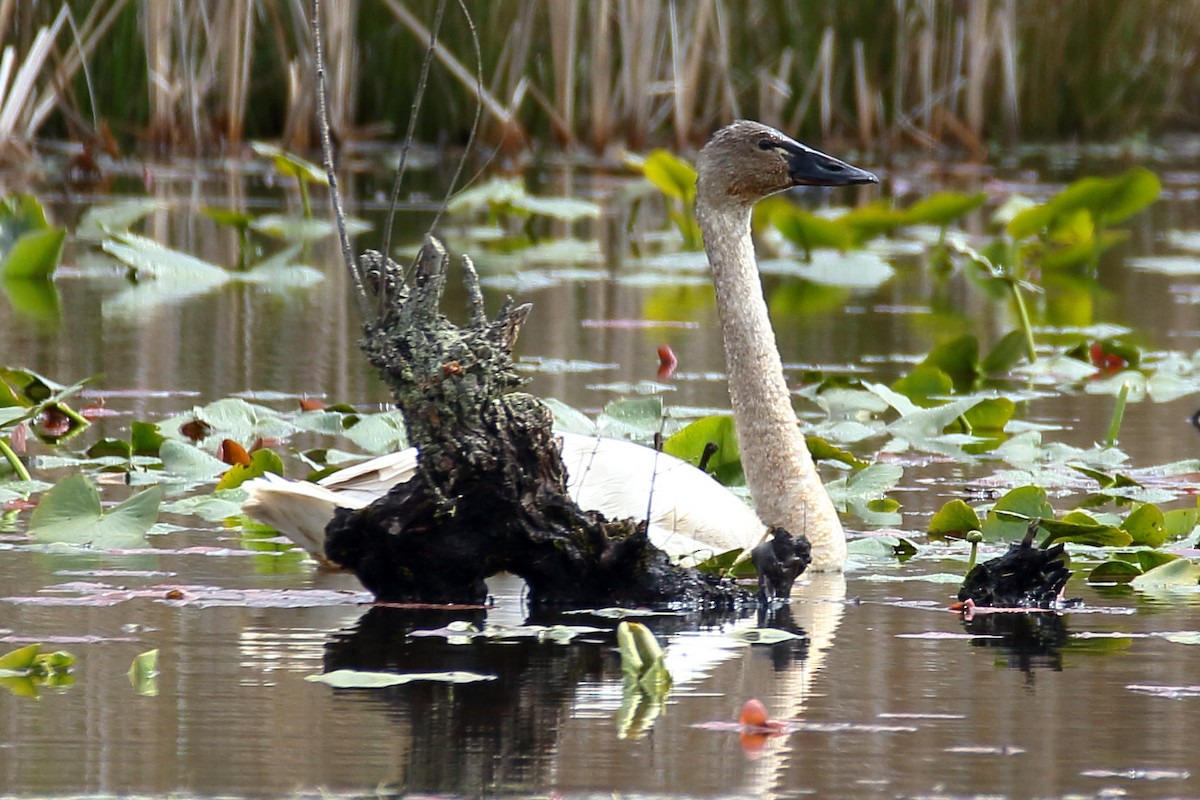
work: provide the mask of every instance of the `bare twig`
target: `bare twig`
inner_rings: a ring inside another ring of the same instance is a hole
[[[354,257],[345,221],[345,217],[334,160],[327,106],[326,85],[326,75],[320,17],[321,11],[321,0],[312,0],[312,18],[316,63],[318,103],[318,112],[323,154],[323,162],[329,182],[330,195],[336,221],[343,260],[351,279],[356,301],[364,320],[370,319],[370,310],[360,270]]]
[[[477,29],[464,0],[457,0],[470,32],[476,64],[475,72],[477,81],[476,92],[477,102],[467,143],[448,186],[444,201],[439,208],[429,226],[428,233],[432,234],[448,206],[450,198],[454,193],[467,160],[477,138],[481,124],[483,107],[482,98],[483,94],[482,77],[483,72],[482,52]],[[473,182],[487,165],[485,163],[468,183]]]
[[[397,202],[407,163],[407,157],[414,138],[416,123],[427,85],[429,71],[444,15],[446,0],[440,0],[435,13],[435,19],[429,34],[429,43],[422,63],[416,91],[411,107],[408,125],[394,177],[383,236],[382,252],[386,258],[391,258],[391,240]],[[381,290],[379,299],[381,315],[387,303],[386,291]]]

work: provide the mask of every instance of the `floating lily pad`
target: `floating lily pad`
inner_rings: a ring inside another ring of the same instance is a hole
[[[326,673],[305,676],[305,681],[322,683],[338,688],[382,688],[414,682],[437,682],[460,684],[495,680],[499,676],[463,671],[398,673],[363,671],[348,669],[341,669]]]
[[[132,547],[144,543],[144,535],[156,520],[163,493],[161,488],[155,487],[134,495],[107,512],[102,509],[98,492],[92,483],[81,473],[67,477],[43,496],[30,518],[30,534],[44,541],[84,545],[102,549]]]

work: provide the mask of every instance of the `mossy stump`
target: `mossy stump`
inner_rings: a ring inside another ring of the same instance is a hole
[[[463,257],[470,320],[460,329],[440,311],[450,261],[442,244],[430,237],[416,260],[411,287],[397,264],[372,251],[361,256],[360,266],[378,301],[379,317],[366,323],[362,349],[390,387],[407,424],[410,442],[419,449],[417,476],[360,511],[340,510],[327,529],[326,551],[330,559],[351,569],[378,600],[427,603],[483,603],[486,599],[485,578],[505,570],[526,580],[532,604],[590,606],[679,602],[727,607],[750,597],[734,584],[676,566],[649,541],[644,520],[606,521],[598,512],[582,510],[571,500],[549,410],[536,398],[519,390],[524,381],[516,371],[510,352],[531,307],[506,301],[493,321],[486,318],[477,274],[469,258]]]

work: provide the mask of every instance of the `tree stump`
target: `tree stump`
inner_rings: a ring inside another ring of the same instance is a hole
[[[469,257],[462,258],[471,318],[461,329],[439,311],[450,261],[441,243],[429,237],[417,258],[411,287],[396,263],[370,250],[359,259],[362,272],[379,302],[379,317],[366,323],[361,347],[389,386],[406,422],[411,443],[419,449],[417,475],[364,510],[340,510],[327,529],[326,553],[332,560],[351,569],[378,600],[431,603],[482,603],[486,598],[485,578],[505,570],[525,579],[532,603],[589,606],[678,602],[729,607],[750,597],[733,583],[676,566],[649,542],[645,521],[604,519],[598,512],[581,510],[568,495],[565,473],[549,410],[534,396],[518,391],[524,382],[516,370],[510,352],[531,307],[506,301],[493,321],[487,320],[477,274]]]

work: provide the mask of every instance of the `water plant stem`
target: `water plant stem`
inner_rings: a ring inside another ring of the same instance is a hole
[[[9,444],[4,438],[0,438],[0,452],[12,468],[20,480],[25,481],[30,481],[31,477],[28,471],[17,455],[12,449]]]
[[[1008,279],[1008,285],[1015,301],[1017,307],[1022,330],[1025,335],[1027,356],[1031,365],[1036,359],[1036,349],[1032,326],[1026,303],[1019,287],[1018,282],[1015,278]]]
[[[1116,446],[1130,389],[1130,382],[1124,382],[1117,396],[1105,442],[1105,447],[1112,447]]]

